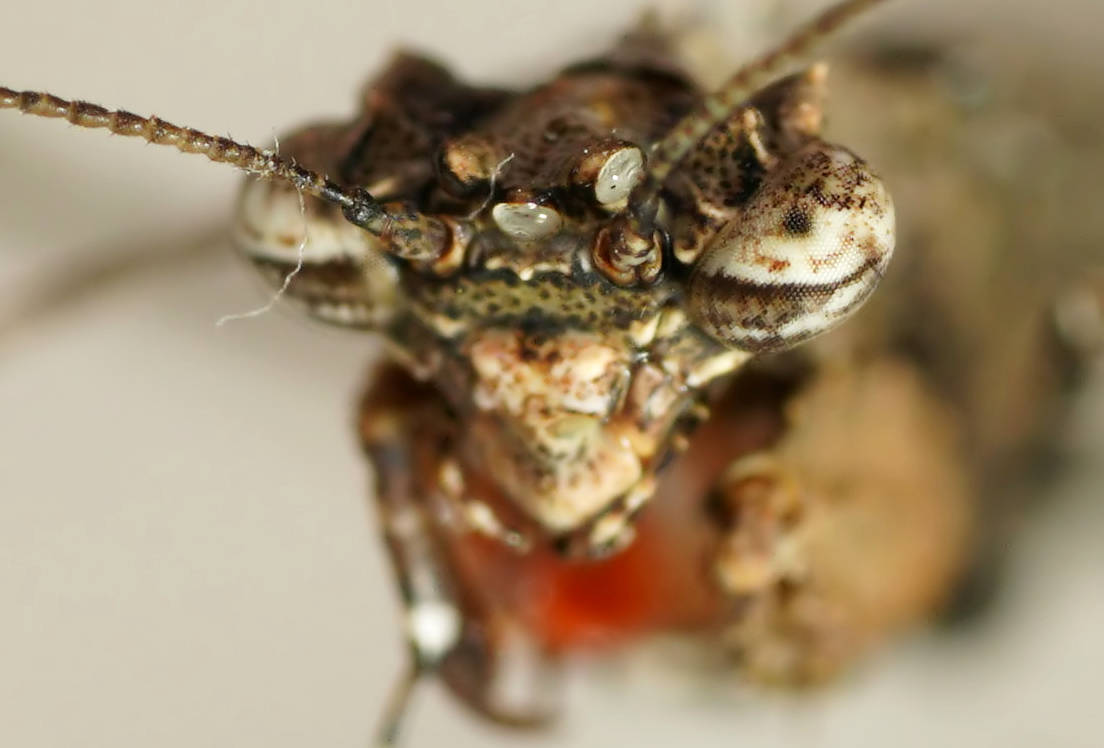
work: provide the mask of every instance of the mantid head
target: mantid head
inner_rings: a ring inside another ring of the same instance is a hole
[[[873,292],[894,250],[894,208],[883,184],[860,158],[820,137],[826,72],[822,65],[767,85],[784,63],[878,0],[847,0],[832,7],[774,50],[740,69],[717,92],[706,94],[659,52],[660,36],[646,29],[600,60],[572,67],[544,86],[520,94],[467,86],[425,59],[403,56],[366,92],[361,114],[351,122],[311,127],[283,139],[278,150],[264,150],[166,122],[45,94],[0,88],[0,105],[202,154],[257,176],[244,186],[234,222],[236,245],[278,290],[325,322],[378,331],[413,376],[430,381],[446,403],[458,454],[442,490],[478,486],[485,514],[477,526],[522,551],[541,542],[561,551],[595,556],[619,550],[633,538],[633,519],[652,494],[659,466],[685,443],[685,431],[708,413],[702,406],[707,385],[757,356],[790,348],[842,322]],[[408,682],[437,667],[447,674],[466,628],[459,601],[438,599],[408,636],[416,659]],[[483,695],[493,657],[475,648],[452,685],[486,713],[499,716]],[[392,736],[404,699],[400,693],[383,734]]]
[[[518,94],[468,86],[425,59],[401,55],[368,91],[362,113],[354,121],[311,127],[282,140],[282,154],[356,187],[353,206],[302,200],[290,182],[252,182],[244,191],[235,231],[240,248],[277,284],[325,321],[382,330],[399,357],[445,392],[472,439],[466,469],[492,481],[537,532],[580,541],[589,552],[606,552],[631,538],[631,517],[651,493],[655,470],[694,416],[697,391],[755,355],[787,349],[842,322],[873,292],[893,252],[894,210],[884,185],[861,158],[820,138],[827,69],[821,64],[762,88],[775,67],[868,3],[846,3],[797,33],[785,46],[740,71],[718,92],[704,96],[686,75],[639,52],[663,43],[655,32],[640,30],[606,58],[568,69],[548,84]]]
[[[662,43],[658,33],[642,30],[606,58],[571,68],[544,86],[520,94],[467,86],[431,62],[404,55],[366,92],[362,111],[352,122],[310,127],[282,140],[277,153],[163,122],[43,94],[0,89],[0,106],[138,137],[233,165],[257,176],[242,191],[234,227],[236,244],[276,288],[325,322],[381,331],[396,356],[418,376],[435,382],[471,439],[463,462],[469,478],[492,479],[506,509],[534,534],[552,536],[595,554],[619,547],[631,538],[631,518],[652,493],[655,472],[687,426],[701,416],[697,395],[706,384],[760,354],[787,349],[840,323],[870,295],[887,266],[894,243],[893,206],[883,184],[859,157],[820,138],[826,69],[821,65],[763,87],[778,67],[876,0],[851,0],[835,6],[764,57],[742,68],[718,91],[704,95],[682,71],[649,52]]]

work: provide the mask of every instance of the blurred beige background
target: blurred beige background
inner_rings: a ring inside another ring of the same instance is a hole
[[[0,138],[0,746],[51,747],[364,746],[401,655],[395,601],[364,497],[366,474],[351,436],[351,406],[375,350],[372,340],[311,325],[285,311],[215,329],[216,318],[263,303],[266,294],[217,239],[238,182],[236,174],[161,149],[1,113]],[[1101,542],[1104,387],[1084,398],[1072,443],[1081,458],[1055,488],[1051,507],[1039,511],[1012,560],[1009,590],[986,625],[951,637],[921,633],[836,688],[807,698],[758,693],[699,679],[644,653],[613,664],[581,663],[569,681],[565,718],[553,732],[516,739],[471,719],[433,686],[416,701],[407,745],[740,746],[1099,746],[1098,703],[1104,684],[1104,550]],[[533,3],[393,1],[323,2],[200,0],[183,9],[134,0],[104,0],[89,6],[44,1],[1,8],[0,83],[46,89],[260,142],[306,119],[346,114],[363,80],[399,42],[428,50],[470,76],[506,83],[531,80],[600,47],[635,18],[645,3],[627,0]],[[1040,81],[1104,67],[1104,14],[1094,0],[1010,3],[900,0],[857,27],[849,41],[881,34],[949,38],[972,50],[1021,45],[1014,59]],[[719,1],[654,4],[712,19],[738,59],[817,2]],[[119,256],[140,258],[122,275],[95,289],[57,287],[59,279]],[[53,313],[31,313],[50,287],[67,301]]]

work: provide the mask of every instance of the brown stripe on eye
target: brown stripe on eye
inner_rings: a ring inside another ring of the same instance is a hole
[[[297,263],[293,258],[286,262],[267,258],[251,257],[252,261],[258,269],[281,280],[295,270],[295,274],[289,285],[289,289],[295,296],[317,296],[336,300],[360,295],[364,288],[363,268],[352,260],[340,260],[330,259],[322,263],[303,262],[302,266],[296,271]]]
[[[877,285],[868,281],[869,273],[879,273],[879,258],[870,258],[841,280],[830,284],[809,284],[791,283],[765,284],[723,274],[698,273],[694,279],[691,291],[706,327],[730,343],[751,352],[762,352],[788,347],[824,331],[863,303]],[[866,287],[840,309],[827,309],[833,297],[856,284]],[[789,334],[782,334],[785,327],[804,318],[809,323]]]

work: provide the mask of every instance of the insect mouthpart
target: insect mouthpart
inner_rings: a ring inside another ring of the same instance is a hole
[[[611,419],[623,399],[630,375],[629,351],[594,334],[571,331],[536,339],[510,329],[494,328],[479,331],[466,346],[475,376],[472,399],[476,409],[474,449],[479,452],[478,463],[499,482],[505,492],[553,534],[575,529],[632,486],[643,474],[642,460]]]

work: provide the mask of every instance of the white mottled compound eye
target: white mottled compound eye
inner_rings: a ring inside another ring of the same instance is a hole
[[[892,255],[895,237],[894,209],[888,192],[866,163],[841,147],[813,141],[788,158],[765,179],[737,219],[722,227],[694,268],[689,291],[689,310],[695,322],[708,334],[728,346],[754,353],[785,349],[833,327],[858,308],[876,287]]]

